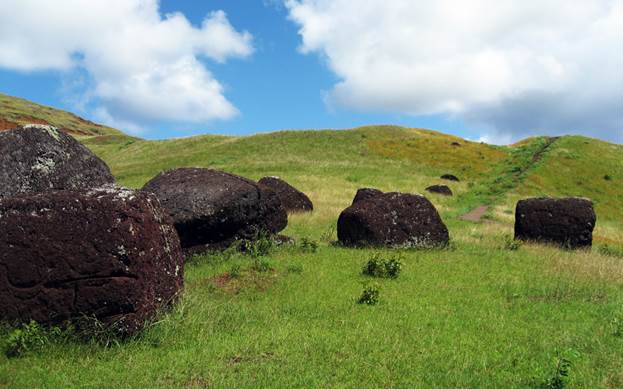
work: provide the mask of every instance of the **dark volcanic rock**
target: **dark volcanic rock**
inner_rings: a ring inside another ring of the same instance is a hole
[[[376,196],[384,194],[383,193],[383,192],[377,189],[373,188],[362,188],[357,191],[352,203],[353,205],[358,202],[361,201],[369,199]]]
[[[451,190],[448,186],[444,185],[434,185],[427,187],[425,190],[432,193],[435,193],[447,196],[452,196],[453,194]]]
[[[64,191],[20,195],[0,200],[0,319],[12,322],[27,322],[31,319],[44,324],[55,324],[92,315],[122,334],[132,334],[139,330],[160,310],[172,302],[183,287],[183,261],[179,240],[167,214],[153,195],[109,186],[88,192]]]
[[[516,206],[515,223],[515,239],[559,244],[571,248],[592,246],[592,232],[595,226],[596,218],[592,203],[589,199],[575,198],[564,198],[560,199],[546,198],[533,198],[519,201]]]
[[[225,248],[236,239],[254,239],[260,232],[275,234],[287,226],[287,214],[275,192],[268,188],[253,181],[231,174],[215,170],[199,168],[180,168],[160,174],[147,183],[143,189],[156,195],[169,213],[179,234],[182,246],[192,252],[197,252],[212,248]]]
[[[304,194],[283,180],[277,177],[264,177],[258,181],[258,183],[272,189],[278,196],[285,210],[289,212],[307,212],[313,210],[313,205],[310,199]]]
[[[367,245],[378,246],[431,247],[446,245],[449,240],[448,231],[435,208],[430,201],[421,195],[398,193],[381,194],[355,203],[340,214],[337,227],[339,241],[348,246],[363,246]]]
[[[440,178],[446,180],[459,182],[460,181],[459,178],[451,174],[445,174],[440,177]]]
[[[40,125],[28,125],[16,129],[0,132],[0,199],[23,193],[34,193],[52,190],[84,190],[115,182],[114,179],[105,163],[72,137],[50,126]]]

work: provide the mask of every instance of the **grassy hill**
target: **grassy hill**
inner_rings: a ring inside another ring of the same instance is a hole
[[[312,214],[290,215],[286,234],[298,239],[296,246],[275,248],[261,259],[229,252],[192,258],[186,267],[186,288],[181,303],[137,338],[107,345],[60,338],[19,358],[0,357],[0,386],[12,387],[454,387],[539,387],[562,378],[572,387],[623,387],[623,147],[583,137],[531,138],[510,147],[492,146],[426,130],[376,125],[345,131],[287,131],[243,137],[204,136],[164,141],[151,141],[106,135],[81,140],[108,163],[121,184],[138,188],[161,170],[184,166],[214,167],[255,179],[268,175],[279,175],[308,194],[316,206]],[[379,189],[422,193],[444,173],[457,174],[462,182],[446,182],[456,194],[450,198],[428,194],[450,229],[452,245],[444,250],[391,250],[349,249],[334,245],[338,213],[349,205],[357,188],[371,186]],[[584,196],[594,200],[598,219],[593,250],[567,251],[544,245],[511,243],[514,207],[518,198],[537,195]],[[372,280],[360,274],[363,266],[374,255],[400,259],[405,266],[398,280]],[[380,303],[374,307],[355,304],[368,280],[380,284]],[[479,205],[491,206],[480,223],[461,221],[459,216]],[[272,271],[257,270],[256,261],[264,261]],[[568,364],[569,378],[564,378],[561,366]],[[9,338],[7,329],[0,339]]]
[[[44,106],[19,98],[6,95],[0,93],[0,131],[14,128],[19,125],[36,123],[37,124],[47,124],[55,126],[77,137],[84,137],[108,135],[123,135],[121,132],[115,129],[97,124],[87,120],[68,112]]]

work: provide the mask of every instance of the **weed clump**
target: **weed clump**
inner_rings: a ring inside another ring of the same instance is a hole
[[[33,320],[28,323],[24,324],[19,327],[12,330],[4,343],[3,351],[7,358],[13,358],[23,356],[25,353],[41,349],[55,339],[62,335],[62,330],[58,327],[53,327],[48,329],[43,327]]]
[[[319,246],[317,242],[308,238],[305,237],[301,239],[300,247],[303,252],[314,253],[318,252],[317,251]]]
[[[567,386],[570,379],[570,375],[573,364],[571,360],[579,355],[576,351],[570,351],[567,356],[558,356],[555,360],[555,366],[554,370],[550,376],[545,380],[541,386],[548,389],[561,389]]]
[[[378,284],[374,283],[375,284],[368,284],[364,285],[364,289],[361,295],[358,300],[358,304],[372,305],[376,305],[379,301],[380,295],[380,288]]]
[[[607,245],[608,244],[602,244],[604,245],[600,245],[597,249],[600,254],[607,256],[615,257],[619,258],[623,258],[623,249]]]
[[[516,240],[511,236],[507,235],[504,239],[503,248],[505,250],[512,251],[516,251],[520,249],[522,245],[522,241]]]
[[[402,270],[403,265],[401,259],[393,257],[389,259],[382,258],[380,254],[374,254],[372,258],[363,266],[362,274],[373,277],[384,278],[390,278],[394,279],[397,278]]]

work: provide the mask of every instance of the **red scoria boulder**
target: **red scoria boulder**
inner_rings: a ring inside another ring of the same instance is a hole
[[[86,190],[108,184],[114,183],[114,179],[107,165],[88,149],[72,137],[52,126],[32,124],[10,130],[0,132],[0,199],[20,194],[43,192],[53,190]]]
[[[432,203],[422,195],[392,192],[380,194],[356,202],[340,214],[337,227],[338,238],[341,243],[348,246],[378,246],[401,247],[428,247],[443,246],[447,244],[449,240],[448,230]]]
[[[152,194],[109,186],[86,192],[60,191],[18,196],[0,200],[0,320],[12,322],[26,322],[33,320],[45,324],[55,324],[88,316],[95,317],[121,334],[132,334],[138,331],[162,309],[168,306],[180,292],[183,286],[183,261],[178,237],[167,215]]]
[[[521,200],[517,203],[515,218],[515,239],[556,244],[570,248],[588,247],[592,246],[592,235],[596,222],[596,217],[591,200],[580,198],[532,198]]]
[[[277,194],[269,188],[242,177],[216,170],[201,168],[179,168],[169,171],[163,172],[145,184],[142,189],[156,195],[171,217],[179,235],[182,247],[190,254],[208,250],[225,248],[236,240],[254,240],[259,233],[276,234],[287,226],[287,214]]]

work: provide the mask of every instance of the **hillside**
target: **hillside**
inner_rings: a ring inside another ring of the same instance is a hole
[[[121,132],[115,129],[97,124],[79,117],[71,113],[37,104],[24,99],[10,96],[0,93],[0,131],[16,127],[18,125],[29,124],[33,123],[40,124],[47,124],[55,126],[77,137],[84,137],[108,135],[122,135]]]
[[[84,341],[62,337],[17,359],[0,355],[0,387],[244,387],[545,387],[561,375],[560,365],[568,366],[568,387],[623,387],[623,146],[582,137],[534,137],[507,147],[493,146],[431,131],[391,126],[370,126],[350,130],[286,131],[242,137],[206,136],[151,142],[117,135],[93,136],[79,139],[107,162],[120,184],[137,188],[162,170],[185,166],[213,167],[254,179],[277,174],[309,195],[314,204],[314,213],[290,215],[285,234],[296,238],[296,245],[274,248],[262,258],[268,270],[256,270],[257,258],[232,251],[194,257],[185,266],[185,292],[179,305],[140,336],[127,340]],[[337,216],[351,202],[357,188],[369,186],[381,189],[424,193],[437,207],[451,234],[451,247],[435,250],[393,250],[345,248],[335,244]],[[598,218],[593,249],[572,251],[541,244],[515,244],[512,240],[515,202],[522,197],[543,195],[588,197],[594,200]],[[402,260],[404,268],[398,279],[371,279],[360,274],[363,266],[373,256]],[[355,304],[365,283],[378,282],[381,302],[374,307]],[[461,221],[460,216],[480,205],[491,206],[481,222]],[[446,197],[423,192],[427,186],[439,183],[448,184],[456,196]],[[448,172],[461,178],[460,182],[442,181],[439,176]],[[0,333],[0,344],[10,336],[8,330]]]

